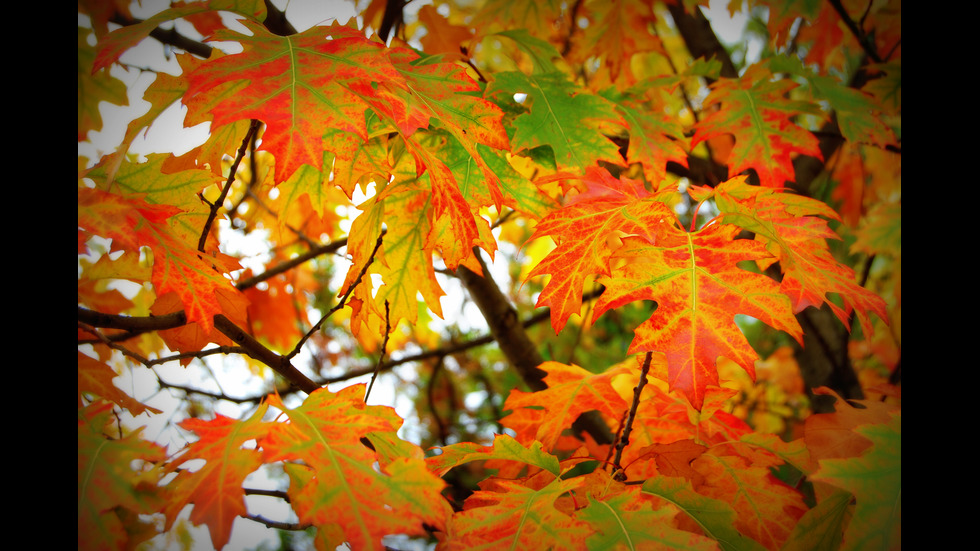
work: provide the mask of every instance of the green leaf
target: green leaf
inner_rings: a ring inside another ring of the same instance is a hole
[[[901,468],[901,411],[891,413],[891,421],[887,423],[865,425],[854,428],[855,432],[871,440],[872,446],[858,457],[820,460],[820,469],[810,477],[815,481],[826,482],[852,493],[857,501],[854,515],[844,535],[844,551],[863,549],[897,550],[901,548],[901,511],[902,491]]]
[[[438,475],[443,476],[453,467],[473,461],[493,459],[516,461],[541,468],[556,476],[560,476],[560,467],[557,457],[543,451],[541,442],[535,441],[527,448],[511,436],[497,434],[492,445],[486,446],[471,442],[462,442],[439,448],[443,452],[439,455],[427,458],[426,462],[430,469]]]
[[[615,143],[607,137],[607,130],[622,127],[623,122],[610,103],[603,98],[585,91],[574,84],[562,73],[557,72],[527,75],[519,72],[498,73],[488,90],[488,95],[503,94],[509,98],[517,94],[526,94],[525,104],[528,108],[527,112],[516,117],[513,122],[515,129],[512,141],[513,151],[548,146],[553,150],[558,169],[571,171],[582,170],[604,160],[620,165],[623,161]]]
[[[697,493],[693,490],[689,481],[679,478],[659,476],[649,479],[642,485],[643,491],[662,498],[673,504],[692,518],[704,531],[706,535],[716,540],[724,551],[766,551],[762,545],[738,532],[734,527],[736,516],[734,509],[723,501],[706,497]]]

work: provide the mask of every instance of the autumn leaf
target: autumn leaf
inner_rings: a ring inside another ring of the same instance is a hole
[[[575,489],[583,483],[583,478],[574,478],[567,480],[557,478],[540,489],[529,488],[520,482],[502,479],[494,479],[483,485],[488,487],[473,493],[464,505],[464,510],[453,515],[447,527],[446,550],[540,549],[563,550],[585,550],[585,539],[591,532],[587,524],[572,517],[556,508],[556,501],[564,494]]]
[[[512,102],[515,94],[524,94],[523,111],[513,119],[514,132],[511,142],[513,153],[548,145],[552,151],[558,171],[582,171],[602,160],[621,165],[622,159],[617,146],[603,131],[622,127],[622,121],[608,101],[577,86],[553,65],[551,59],[560,57],[554,47],[519,32],[502,32],[496,34],[514,41],[517,46],[532,56],[533,68],[529,73],[514,71],[496,73],[485,94],[502,102]]]
[[[659,37],[654,33],[649,32],[648,27],[653,26],[656,20],[653,6],[647,2],[635,0],[628,0],[606,3],[593,3],[589,5],[589,15],[591,22],[586,28],[581,41],[581,52],[570,52],[569,57],[587,59],[591,58],[601,60],[601,67],[608,72],[608,81],[616,83],[621,82],[627,86],[634,84],[636,79],[631,68],[632,56],[653,52],[666,54]],[[609,40],[614,35],[617,40]]]
[[[104,432],[112,422],[112,403],[98,401],[78,409],[78,549],[120,549],[138,544],[141,539],[147,539],[155,534],[143,532],[141,537],[131,538],[140,522],[134,518],[138,514],[150,514],[158,511],[166,498],[157,484],[161,473],[145,467],[166,459],[165,448],[141,438],[141,429],[121,438],[108,438]]]
[[[896,143],[894,133],[883,120],[884,108],[880,106],[877,99],[870,93],[847,86],[834,77],[817,74],[808,68],[798,59],[779,57],[766,61],[771,73],[788,73],[803,79],[809,87],[814,100],[826,102],[827,106],[834,112],[841,134],[852,144],[867,143],[883,148]]]
[[[121,54],[130,49],[149,36],[152,31],[161,25],[183,17],[191,21],[199,21],[210,14],[217,15],[216,10],[231,12],[263,21],[266,16],[266,8],[262,3],[251,0],[207,0],[209,1],[174,2],[171,7],[150,17],[116,29],[99,39],[98,54],[93,68],[97,71],[117,61]]]
[[[854,428],[854,432],[870,441],[870,447],[859,456],[820,460],[820,468],[810,477],[815,481],[827,482],[850,492],[857,499],[854,515],[845,532],[842,550],[873,549],[901,549],[901,411],[890,414],[887,422],[861,425]]]
[[[691,467],[691,462],[704,453],[707,448],[691,439],[687,440],[680,440],[667,444],[652,444],[641,449],[638,453],[638,458],[643,459],[651,458],[656,462],[659,473],[665,476],[687,478],[695,482],[702,476]]]
[[[740,455],[721,455],[714,453],[706,453],[693,460],[692,467],[704,477],[703,482],[694,488],[699,494],[731,504],[736,512],[735,528],[741,533],[760,543],[771,551],[779,550],[788,538],[799,519],[808,508],[805,504],[801,493],[775,478],[766,461],[754,461]]]
[[[761,551],[765,549],[760,543],[742,534],[735,527],[737,513],[727,501],[701,495],[693,490],[690,482],[684,479],[672,477],[655,477],[646,481],[642,486],[644,492],[659,497],[676,506],[685,513],[703,530],[706,535],[716,540],[721,548],[726,551]]]
[[[632,489],[601,500],[589,495],[589,505],[575,513],[577,518],[590,524],[597,532],[587,539],[588,547],[591,551],[624,549],[641,551],[650,550],[660,550],[664,551],[678,549],[711,551],[717,549],[717,543],[704,536],[676,528],[674,520],[679,510],[671,506],[655,508],[650,499],[644,499],[638,487],[634,486]]]
[[[884,321],[888,319],[884,301],[873,292],[860,285],[853,270],[832,255],[826,239],[840,239],[824,219],[838,220],[839,216],[825,204],[817,200],[777,190],[748,185],[744,177],[737,177],[724,182],[708,193],[700,189],[692,190],[692,194],[700,201],[712,197],[721,213],[721,220],[752,232],[780,264],[784,274],[779,289],[792,300],[794,311],[799,312],[809,306],[819,307],[826,305],[832,310],[846,327],[850,328],[850,315],[854,311],[867,335],[874,334],[869,315],[871,311]],[[843,308],[830,299],[835,295],[843,301]]]
[[[620,116],[629,139],[626,157],[628,164],[641,163],[647,182],[657,185],[667,177],[667,163],[672,161],[684,166],[688,165],[687,156],[690,149],[690,139],[685,136],[683,127],[677,120],[662,116],[667,106],[666,95],[677,86],[674,79],[648,79],[622,92],[613,88],[603,91],[602,96],[611,101]]]
[[[461,442],[439,448],[440,454],[426,459],[427,466],[439,476],[445,475],[451,468],[471,461],[484,460],[493,460],[514,461],[537,467],[545,470],[556,476],[560,476],[560,466],[556,457],[544,451],[542,443],[538,441],[531,442],[530,447],[526,447],[509,435],[503,434],[496,434],[491,445],[486,446],[471,442]]]
[[[738,267],[740,262],[766,258],[768,254],[760,243],[742,239],[736,240],[737,227],[712,223],[691,234],[667,224],[654,245],[644,239],[628,236],[612,258],[623,266],[598,280],[607,287],[595,304],[594,320],[609,310],[637,300],[651,300],[657,302],[657,308],[648,320],[636,328],[629,352],[661,352],[666,355],[670,389],[682,392],[696,409],[701,410],[708,386],[719,386],[717,358],[722,355],[738,364],[754,378],[754,364],[758,356],[735,323],[734,314],[749,315],[798,339],[802,338],[802,331],[792,312],[788,298],[781,294],[777,284],[767,277]]]
[[[193,246],[175,235],[166,220],[180,211],[174,207],[150,205],[138,197],[130,197],[107,193],[95,189],[78,188],[78,225],[98,235],[112,239],[126,249],[137,253],[143,245],[153,250],[152,282],[159,296],[174,291],[180,298],[189,322],[199,323],[207,335],[213,327],[212,317],[223,310],[215,294],[220,289],[234,290],[230,283]]]
[[[530,240],[551,236],[557,246],[530,271],[526,279],[546,274],[552,275],[538,299],[536,307],[551,306],[552,326],[556,333],[562,330],[571,314],[579,314],[584,283],[587,277],[597,275],[610,275],[608,264],[611,255],[622,236],[641,235],[653,242],[666,225],[674,224],[675,216],[667,205],[645,190],[640,182],[626,178],[616,179],[603,169],[594,167],[586,170],[582,183],[585,190],[562,208],[544,217],[536,226]]]
[[[105,101],[115,105],[123,106],[128,105],[128,97],[126,87],[121,81],[110,76],[108,71],[93,71],[96,56],[95,49],[88,44],[88,39],[92,34],[89,29],[78,27],[77,47],[78,55],[77,93],[78,97],[78,141],[85,140],[90,130],[98,131],[102,129],[102,116],[99,110],[100,103]]]
[[[240,421],[218,414],[210,421],[194,418],[188,419],[180,423],[181,428],[194,433],[197,439],[182,450],[179,456],[168,464],[168,470],[172,472],[188,461],[204,460],[204,465],[196,470],[185,469],[178,472],[176,479],[167,486],[174,492],[168,506],[168,527],[187,504],[193,504],[189,519],[196,525],[206,524],[209,529],[212,544],[220,551],[229,541],[233,522],[240,516],[246,516],[245,491],[242,486],[245,479],[263,464],[262,454],[258,449],[243,447],[247,442],[261,440],[270,429],[270,424],[261,421],[269,406],[263,404],[247,419]]]
[[[188,74],[189,87],[184,101],[191,110],[207,90],[249,82],[248,88],[218,101],[212,108],[212,130],[240,119],[258,119],[268,125],[262,148],[276,155],[276,182],[284,181],[304,163],[319,171],[324,171],[323,152],[348,152],[351,138],[365,143],[369,138],[366,115],[369,109],[405,138],[428,126],[433,118],[476,155],[476,143],[496,148],[507,148],[507,136],[499,121],[503,112],[474,93],[480,89],[460,68],[448,63],[428,63],[406,48],[385,48],[384,44],[366,39],[360,30],[336,24],[329,27],[316,26],[300,34],[284,37],[273,35],[257,23],[243,19],[252,36],[220,30],[213,39],[241,42],[244,53],[225,56]]]
[[[548,361],[537,367],[547,373],[544,381],[548,388],[541,391],[528,393],[513,389],[504,404],[504,408],[513,412],[500,421],[506,426],[519,427],[517,439],[526,445],[535,440],[539,441],[545,450],[552,450],[565,428],[570,426],[582,413],[593,410],[615,418],[621,417],[628,405],[612,384],[612,378],[629,372],[629,368],[623,366],[610,369],[600,374],[593,374],[581,367]],[[546,410],[543,419],[536,415],[537,407]]]
[[[119,375],[105,363],[82,353],[78,351],[78,381],[79,405],[82,406],[82,394],[90,393],[113,402],[126,409],[135,416],[148,412],[156,414],[163,413],[159,409],[148,406],[140,402],[118,388],[112,381]]]
[[[269,398],[269,405],[283,411],[288,420],[275,424],[260,442],[266,462],[286,461],[295,484],[289,490],[290,500],[301,521],[325,528],[342,539],[331,543],[335,546],[347,541],[353,549],[382,549],[381,537],[390,534],[424,535],[423,523],[438,529],[445,525],[448,504],[440,493],[445,483],[430,473],[421,457],[394,458],[379,471],[374,466],[377,454],[362,443],[362,439],[374,432],[395,433],[403,423],[391,407],[366,406],[363,401],[366,384],[357,384],[333,393],[325,389],[314,392],[297,408],[286,407],[276,394]]]
[[[440,14],[433,5],[425,5],[420,8],[418,14],[419,21],[429,31],[419,40],[425,52],[432,54],[442,54],[451,59],[456,58],[461,59],[465,58],[461,49],[466,48],[473,35],[473,31],[465,26],[454,25],[446,18]]]
[[[783,548],[784,551],[832,551],[840,549],[844,529],[850,517],[850,503],[853,497],[848,491],[838,490],[831,495],[822,499],[801,517]]]
[[[729,134],[734,135],[735,143],[727,162],[730,174],[738,174],[750,167],[756,171],[763,186],[781,188],[787,180],[792,182],[795,178],[792,162],[793,155],[803,154],[822,159],[817,140],[812,134],[792,121],[792,117],[802,114],[823,115],[813,103],[788,99],[785,94],[797,86],[791,79],[773,81],[767,69],[760,65],[752,65],[737,79],[719,79],[712,87],[712,91],[705,100],[705,107],[717,106],[718,110],[711,112],[696,124],[692,147],[714,137]]]

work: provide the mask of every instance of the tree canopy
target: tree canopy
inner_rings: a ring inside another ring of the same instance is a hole
[[[270,543],[234,536],[256,528],[278,534],[282,548],[350,549],[901,549],[901,7],[899,1],[794,3],[768,0],[477,0],[306,2],[223,0],[142,2],[78,1],[78,549],[266,548]],[[197,131],[172,138],[164,151],[149,148],[144,140],[175,127]]]

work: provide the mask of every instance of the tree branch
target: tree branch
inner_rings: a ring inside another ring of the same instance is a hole
[[[487,322],[493,337],[502,351],[530,388],[535,391],[545,390],[547,386],[544,381],[546,373],[537,367],[545,361],[525,331],[516,311],[492,279],[478,250],[474,250],[476,256],[480,263],[484,275],[480,276],[461,264],[456,273],[479,308]],[[589,433],[597,443],[606,444],[614,442],[612,432],[595,410],[581,415],[573,424],[574,430],[583,430]]]
[[[252,119],[248,130],[237,153],[236,157],[230,168],[226,183],[216,201],[211,206],[208,217],[202,230],[198,245],[198,250],[203,253],[205,249],[207,238],[210,233],[210,229],[229,191],[235,180],[238,167],[245,155],[247,149],[261,123],[258,120]]]
[[[247,355],[261,362],[270,367],[290,382],[308,394],[309,394],[321,387],[308,378],[291,364],[288,357],[282,356],[264,346],[253,337],[229,320],[222,314],[214,315],[214,324],[217,329],[239,345],[243,347]]]
[[[320,388],[319,386],[294,367],[287,357],[281,356],[260,343],[254,338],[223,315],[219,314],[213,317],[215,328],[239,345],[244,353],[270,367],[291,383],[308,394]],[[186,325],[186,316],[183,311],[163,316],[133,317],[105,314],[78,307],[78,321],[93,327],[104,327],[128,330],[148,331],[170,329]]]
[[[456,274],[464,285],[488,323],[492,337],[496,340],[502,351],[530,389],[538,391],[548,388],[543,380],[547,373],[537,368],[545,360],[528,336],[519,322],[517,312],[490,277],[485,264],[477,252],[484,275],[480,276],[464,266],[457,268]]]

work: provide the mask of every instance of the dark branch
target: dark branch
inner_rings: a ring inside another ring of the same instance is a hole
[[[492,279],[477,249],[475,253],[482,266],[483,276],[475,273],[464,266],[459,267],[456,273],[479,308],[487,322],[494,339],[511,364],[518,372],[529,388],[536,391],[548,388],[544,380],[546,373],[537,367],[543,363],[544,359],[525,331],[516,311]],[[613,439],[612,433],[601,417],[594,410],[583,414],[573,424],[574,429],[587,431],[599,444],[612,443]]]

